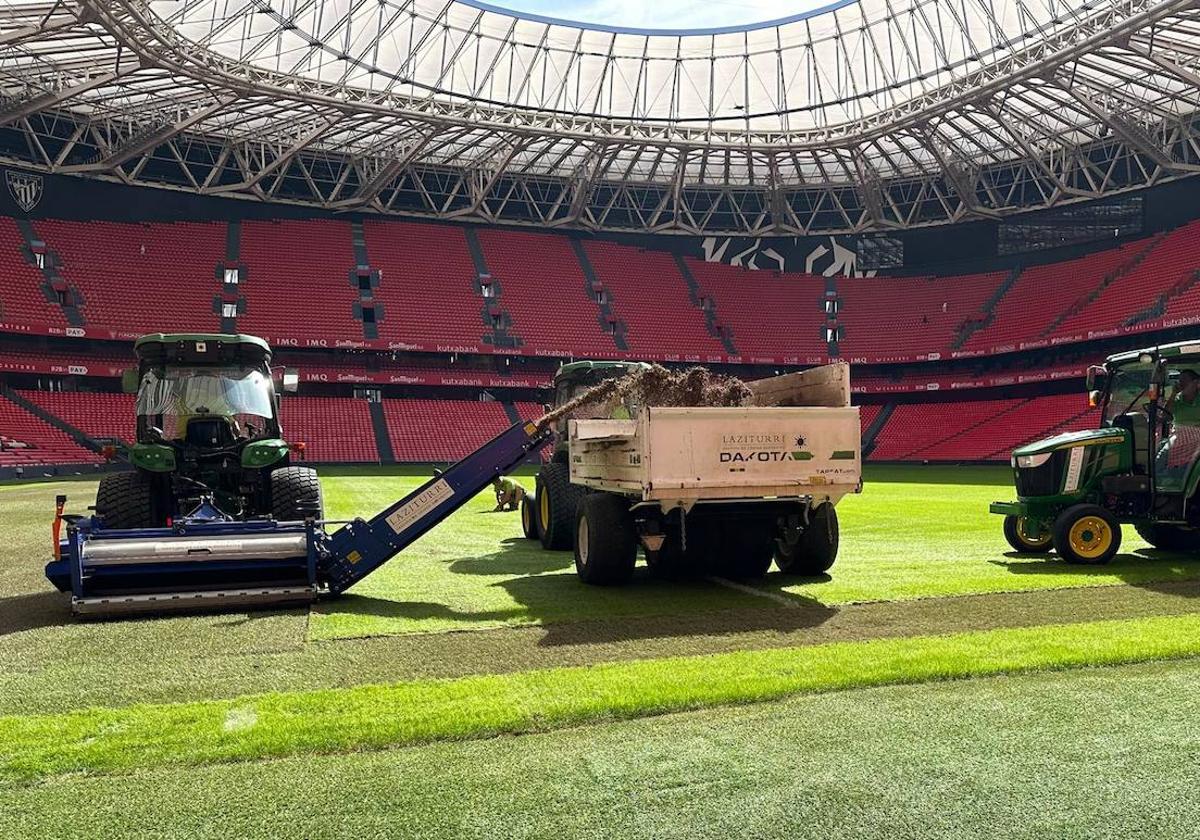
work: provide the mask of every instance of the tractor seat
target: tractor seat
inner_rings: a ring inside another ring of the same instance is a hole
[[[194,417],[187,422],[185,441],[187,445],[199,448],[207,448],[226,447],[234,444],[234,437],[229,421],[224,418],[208,418]]]
[[[1149,421],[1146,414],[1138,412],[1132,412],[1121,415],[1113,420],[1113,427],[1124,429],[1131,433],[1133,448],[1133,473],[1141,475],[1148,474],[1148,457],[1147,448],[1149,437]]]

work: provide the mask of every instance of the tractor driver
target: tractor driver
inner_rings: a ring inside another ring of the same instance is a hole
[[[1157,473],[1160,483],[1169,487],[1185,481],[1190,468],[1200,450],[1200,375],[1194,369],[1185,369],[1180,372],[1174,389],[1167,401],[1167,407],[1171,419],[1170,435],[1163,443],[1159,451],[1157,466]]]
[[[518,483],[507,477],[498,477],[492,482],[497,502],[493,512],[506,511],[514,511],[518,509],[522,500],[526,494],[525,489]]]
[[[1186,369],[1180,372],[1174,391],[1168,402],[1175,425],[1200,426],[1200,374],[1191,369]]]

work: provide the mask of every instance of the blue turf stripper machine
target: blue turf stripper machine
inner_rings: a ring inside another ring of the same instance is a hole
[[[516,424],[369,520],[355,519],[330,532],[324,526],[338,523],[316,520],[280,521],[270,518],[233,520],[207,499],[165,528],[109,529],[100,517],[64,515],[66,497],[59,496],[55,524],[56,557],[46,567],[46,577],[61,591],[70,593],[73,612],[79,615],[105,615],[185,609],[210,609],[294,605],[341,593],[384,564],[484,489],[493,479],[516,468],[553,436],[553,427],[544,420]]]

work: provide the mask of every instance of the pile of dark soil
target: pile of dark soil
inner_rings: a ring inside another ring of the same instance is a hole
[[[746,383],[735,377],[714,373],[699,365],[676,373],[660,365],[653,365],[647,369],[635,372],[619,378],[604,381],[547,414],[539,422],[539,426],[553,423],[565,416],[586,416],[584,409],[612,401],[630,402],[645,406],[712,407],[734,407],[748,405],[752,392]]]

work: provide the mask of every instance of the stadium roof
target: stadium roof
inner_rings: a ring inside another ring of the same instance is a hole
[[[469,0],[3,0],[0,10],[0,156],[27,166],[197,191],[356,210],[610,229],[702,233],[776,234],[895,229],[1019,212],[1128,190],[1198,171],[1200,154],[1195,135],[1200,55],[1200,0],[839,0],[819,9],[749,26],[679,31],[632,29],[564,21]]]

